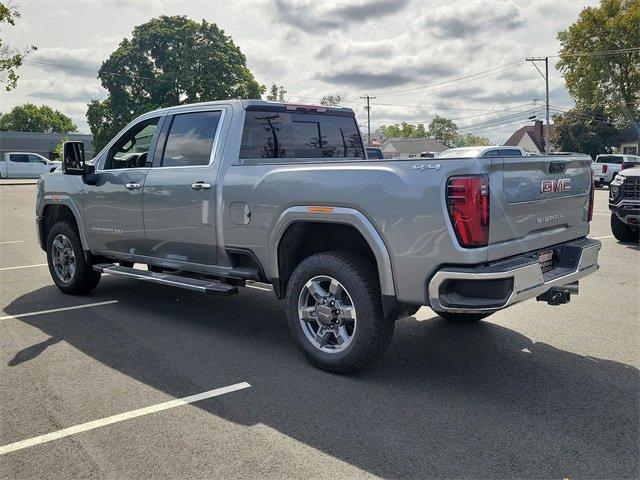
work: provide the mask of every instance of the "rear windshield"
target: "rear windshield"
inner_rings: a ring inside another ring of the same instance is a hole
[[[307,159],[316,159],[365,158],[361,137],[354,118],[350,116],[337,116],[308,113],[294,113],[274,111],[247,111],[245,121],[239,158],[241,164],[254,163],[284,163]]]
[[[479,148],[470,147],[468,148],[458,148],[446,150],[437,155],[437,158],[471,158],[478,157],[482,153],[483,149]]]
[[[367,157],[370,159],[384,159],[384,157],[380,149],[378,148],[368,148],[366,149],[367,153]]]
[[[596,158],[596,163],[603,163],[618,164],[622,164],[623,160],[623,156],[613,155],[601,155]]]

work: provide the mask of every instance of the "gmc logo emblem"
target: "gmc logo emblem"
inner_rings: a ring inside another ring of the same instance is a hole
[[[566,179],[550,180],[542,180],[541,185],[540,192],[545,193],[566,192],[571,190],[571,184],[570,186],[571,178],[564,178]]]

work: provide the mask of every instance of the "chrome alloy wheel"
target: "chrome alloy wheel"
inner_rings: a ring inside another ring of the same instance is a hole
[[[316,276],[306,283],[300,294],[298,302],[298,314],[301,327],[308,340],[318,349],[327,353],[336,353],[345,350],[353,339],[356,331],[356,311],[350,296],[345,287],[334,278],[327,276]]]
[[[64,234],[59,234],[53,239],[51,256],[54,270],[60,280],[66,283],[70,282],[74,276],[76,267],[76,263],[72,245],[69,239]]]

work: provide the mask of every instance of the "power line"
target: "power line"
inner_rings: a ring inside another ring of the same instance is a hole
[[[475,115],[471,115],[462,117],[453,118],[449,119],[453,121],[460,120],[470,118],[475,118],[481,116],[485,116],[491,113],[496,113],[513,110],[527,106],[532,106],[532,102],[528,102],[530,103],[527,103],[512,107],[499,110],[495,110],[487,111],[487,113],[484,113]]]
[[[549,55],[548,57],[558,58],[559,57],[569,57],[592,56],[605,56],[622,54],[629,53],[640,53],[640,46],[636,47],[631,47],[623,49],[614,50],[610,50],[590,52],[565,53],[561,53],[554,55]]]
[[[474,124],[460,126],[457,130],[467,130],[476,128],[480,128],[486,126],[491,126],[496,125],[503,121],[506,121],[516,119],[526,119],[533,114],[539,112],[539,109],[530,109],[530,110],[519,112],[501,117],[492,119]]]
[[[525,63],[524,59],[515,61],[472,74],[445,81],[404,90],[400,91],[391,91],[391,93],[385,94],[379,94],[379,96],[384,97],[401,96],[410,93],[426,91],[428,90],[448,88],[467,83],[515,68]]]
[[[465,134],[469,133],[473,134],[482,135],[486,134],[488,132],[505,129],[510,126],[515,125],[527,123],[523,121],[525,120],[519,119],[521,120],[515,120],[511,122],[498,126],[485,128],[483,129],[479,129],[467,132],[461,132]]]
[[[511,109],[517,108],[523,105],[515,106],[505,109],[482,109],[460,108],[453,107],[433,106],[420,106],[414,105],[392,104],[376,102],[376,105],[383,106],[389,106],[407,108],[411,108],[425,110],[429,109],[434,110],[449,110],[464,111],[487,112],[498,112],[506,110]],[[530,103],[524,104],[529,105]]]
[[[96,77],[99,74],[103,74],[115,76],[119,76],[128,77],[136,79],[157,80],[156,78],[146,77],[135,74],[129,73],[131,74],[106,71],[97,71],[91,68],[77,67],[53,63],[31,60],[23,60],[23,63],[51,66],[64,69],[76,70],[89,72],[96,73]]]
[[[400,96],[408,93],[433,89],[433,87],[448,88],[480,79],[518,67],[526,62],[526,60],[517,60],[479,72],[446,81],[405,90],[394,92],[387,94],[378,94],[382,97]],[[631,47],[633,48],[594,52],[578,52],[574,54],[564,54],[550,55],[547,57],[574,56],[601,56],[640,52],[640,47]]]

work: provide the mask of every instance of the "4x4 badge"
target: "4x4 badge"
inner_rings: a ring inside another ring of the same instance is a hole
[[[417,170],[423,171],[428,169],[433,170],[439,170],[441,165],[439,164],[417,164],[412,166],[412,169]]]

